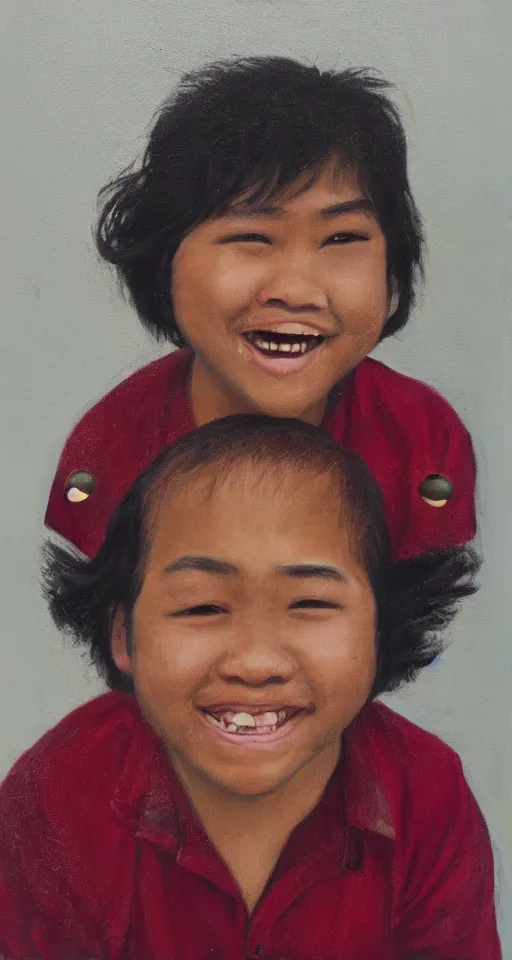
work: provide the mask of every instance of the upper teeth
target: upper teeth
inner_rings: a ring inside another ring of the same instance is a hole
[[[286,718],[286,710],[283,709],[278,711],[269,711],[253,714],[243,711],[235,713],[227,711],[218,719],[213,714],[207,713],[207,717],[215,724],[219,725],[229,732],[237,732],[239,728],[268,729],[275,728],[279,722],[283,722]]]
[[[256,721],[254,717],[250,714],[241,712],[234,715],[234,716],[231,722],[239,726],[247,726],[256,727]]]
[[[308,341],[297,342],[292,344],[288,343],[279,343],[269,340],[265,340],[258,336],[254,338],[254,343],[261,348],[277,352],[284,352],[304,354],[309,346]]]
[[[254,727],[263,726],[274,726],[281,720],[285,718],[286,714],[283,710],[278,712],[270,711],[253,715],[246,712],[241,712],[234,714],[230,713],[226,713],[222,719],[227,723],[236,724],[237,727],[242,726]]]

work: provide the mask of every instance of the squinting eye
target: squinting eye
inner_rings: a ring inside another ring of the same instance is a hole
[[[336,603],[314,598],[306,598],[295,602],[291,605],[292,609],[341,609],[341,605]]]
[[[225,238],[221,241],[222,243],[241,242],[254,242],[270,244],[269,238],[263,235],[255,234],[240,234],[238,235],[233,235],[229,237]]]
[[[356,242],[363,242],[368,240],[369,238],[365,236],[353,233],[346,233],[340,232],[329,237],[325,242],[325,244],[341,245],[345,245]]]
[[[184,609],[176,612],[171,615],[173,617],[207,616],[212,616],[225,613],[225,609],[219,606],[210,604],[203,604]]]

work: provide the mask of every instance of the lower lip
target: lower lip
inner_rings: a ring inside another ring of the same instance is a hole
[[[280,356],[268,356],[262,353],[258,348],[242,337],[244,343],[249,352],[251,359],[263,370],[268,373],[280,376],[286,374],[291,374],[300,372],[310,365],[313,360],[323,349],[327,341],[326,339],[318,346],[308,352],[287,358]]]
[[[304,711],[301,711],[280,727],[273,732],[258,735],[244,734],[236,734],[230,733],[211,723],[200,710],[199,713],[203,723],[207,728],[217,739],[240,748],[261,749],[271,749],[279,746],[292,736],[304,715]]]

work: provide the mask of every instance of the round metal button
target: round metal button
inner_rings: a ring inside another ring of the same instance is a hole
[[[94,476],[90,473],[86,471],[78,471],[70,475],[65,486],[65,495],[67,500],[74,503],[79,503],[89,498],[94,492],[96,484]]]
[[[421,483],[419,489],[419,494],[424,501],[431,506],[439,508],[445,506],[453,495],[454,489],[452,482],[445,476],[438,474],[430,474]]]

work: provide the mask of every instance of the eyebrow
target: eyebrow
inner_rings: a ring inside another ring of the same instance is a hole
[[[194,556],[183,556],[177,559],[166,566],[163,572],[166,575],[178,572],[187,571],[198,571],[221,576],[225,576],[241,572],[239,567],[227,561],[223,561],[209,556]]]
[[[173,561],[164,568],[164,575],[187,571],[202,572],[218,576],[227,576],[241,573],[241,568],[235,564],[208,556],[192,555],[190,556],[183,556]],[[338,582],[345,582],[346,578],[338,568],[332,566],[320,564],[295,564],[293,565],[284,565],[277,568],[279,572],[293,578],[313,578],[317,577]]]
[[[286,565],[278,568],[288,576],[299,578],[313,578],[318,577],[329,580],[333,580],[337,582],[345,582],[346,578],[338,568],[326,565],[316,564],[300,564],[296,565]]]
[[[317,214],[324,219],[329,219],[349,213],[368,213],[375,214],[375,208],[373,203],[367,198],[363,197],[359,197],[354,199],[337,203],[321,209]],[[259,204],[257,205],[235,205],[229,208],[224,215],[226,217],[250,217],[273,216],[284,216],[284,211],[281,206],[274,204]]]

